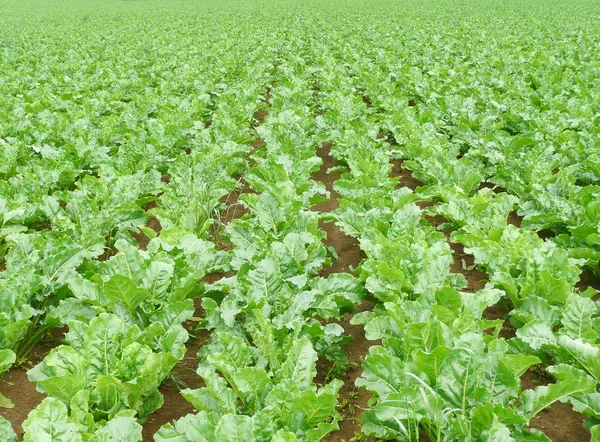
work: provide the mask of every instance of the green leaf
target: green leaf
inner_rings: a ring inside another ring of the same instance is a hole
[[[306,390],[296,397],[291,412],[292,415],[298,412],[304,414],[304,419],[309,426],[314,426],[327,421],[334,412],[337,404],[337,392],[344,383],[339,380],[335,380],[328,385],[329,389],[321,389],[318,393],[312,390]]]
[[[572,405],[574,410],[580,413],[588,416],[592,416],[596,419],[600,420],[600,392],[594,392],[592,393],[577,395],[573,396],[568,399],[568,402]]]
[[[505,425],[497,421],[497,417],[493,423],[489,431],[488,435],[487,442],[517,442],[511,435],[510,429]]]
[[[506,407],[499,403],[493,405],[490,401],[485,404],[475,406],[471,411],[471,426],[473,433],[477,436],[485,434],[495,421],[499,422],[511,427],[525,425],[525,419],[521,416],[516,414],[513,407]]]
[[[84,357],[81,353],[81,349],[76,349],[70,346],[62,345],[51,350],[50,352],[42,362],[27,372],[29,379],[34,382],[39,382],[53,376],[62,376],[67,374],[77,376],[86,373],[88,365]]]
[[[396,422],[403,421],[407,427],[413,422],[416,424],[426,417],[434,417],[441,415],[443,402],[439,396],[428,386],[417,382],[416,384],[409,387],[402,387],[398,393],[392,393],[382,400],[374,407],[374,411],[378,419],[382,421],[394,421]]]
[[[12,365],[16,360],[16,356],[14,352],[8,349],[3,349],[1,350],[0,351],[0,375],[7,371]]]
[[[215,431],[215,436],[217,441],[246,442],[254,440],[252,418],[247,416],[227,414],[220,419]]]
[[[123,321],[116,316],[103,313],[99,316],[91,321],[86,332],[84,349],[88,363],[93,366],[97,373],[108,375],[111,373],[113,367],[117,364],[122,341],[126,336],[125,331],[126,327]]]
[[[551,328],[547,323],[540,321],[531,321],[523,326],[523,327],[517,330],[516,335],[525,342],[530,345],[532,349],[539,350],[543,345],[547,345],[551,346],[556,344],[556,337]]]
[[[255,212],[262,227],[266,230],[277,233],[279,224],[285,220],[285,217],[276,199],[271,194],[261,194],[254,208]]]
[[[64,442],[82,442],[83,440],[76,425],[68,421],[68,411],[66,405],[58,399],[47,397],[30,413],[27,419],[23,424],[24,436],[24,442],[37,442],[41,441]]]
[[[45,393],[62,401],[67,404],[68,404],[76,393],[82,390],[86,387],[84,379],[81,375],[66,374],[62,376],[55,376],[38,382],[38,386],[40,386]]]
[[[309,388],[313,385],[313,380],[316,375],[316,368],[317,354],[307,337],[295,341],[289,352],[286,360],[283,364],[278,375],[281,377],[293,380],[301,390]]]
[[[572,339],[571,337],[563,335],[559,337],[558,341],[561,346],[567,350],[572,357],[576,359],[587,372],[596,379],[596,382],[600,383],[600,349],[595,345],[590,344],[580,339]]]
[[[17,436],[10,423],[5,418],[0,416],[0,440],[4,442],[18,442]]]
[[[581,394],[592,393],[596,391],[596,383],[580,371],[574,371],[571,367],[558,365],[548,368],[551,373],[558,368],[563,368],[572,374],[572,378],[566,378],[555,384],[550,384],[546,386],[540,386],[533,390],[527,390],[522,393],[521,398],[521,404],[518,410],[527,420],[529,420],[556,401],[564,401],[570,396],[575,396]]]
[[[0,408],[6,408],[11,409],[15,406],[13,402],[1,393],[0,394]]]
[[[232,376],[234,382],[236,386],[236,390],[243,395],[242,399],[246,404],[253,403],[255,407],[258,405],[259,407],[253,409],[258,412],[261,402],[271,389],[272,383],[264,369],[255,367],[242,367],[235,371]]]
[[[220,376],[206,367],[199,366],[197,371],[200,376],[205,380],[206,387],[194,390],[186,389],[181,392],[182,396],[195,407],[199,411],[203,410],[208,412],[217,411],[223,414],[227,413],[231,413],[235,411],[238,400],[234,391],[228,387],[227,382]]]
[[[536,365],[541,363],[541,361],[538,357],[530,355],[520,354],[504,354],[501,358],[502,361],[514,376],[516,378],[520,378],[531,366]]]
[[[140,284],[145,274],[145,267],[144,260],[138,248],[126,241],[121,239],[116,241],[115,246],[118,251],[119,249],[119,254],[114,257],[111,263],[115,265],[118,270],[124,272],[124,275],[127,276],[137,284]]]
[[[285,429],[281,429],[277,431],[277,432],[272,438],[270,442],[298,442],[298,440],[294,434],[288,431],[283,430]]]
[[[593,326],[592,316],[596,314],[597,309],[593,300],[580,296],[575,293],[569,295],[563,311],[562,322],[564,331],[571,337],[575,339],[579,338],[593,342],[599,337]]]
[[[14,352],[8,349],[0,350],[0,379],[2,374],[8,370],[16,360],[16,356]],[[14,408],[14,403],[3,395],[4,394],[0,393],[0,408]]]
[[[103,289],[105,294],[111,301],[121,303],[127,308],[130,313],[133,313],[138,306],[146,299],[150,297],[150,296],[147,290],[137,287],[134,281],[128,277],[117,274],[104,284]]]
[[[534,320],[540,320],[551,325],[557,324],[561,316],[561,309],[556,306],[552,306],[546,299],[531,295],[525,298],[519,308],[512,311],[510,316],[524,323],[527,323]]]
[[[159,299],[164,296],[168,289],[169,288],[174,271],[174,267],[172,264],[158,261],[153,261],[148,268],[144,280],[144,286],[149,293],[148,297],[152,300],[152,304],[156,304]]]
[[[131,417],[117,416],[109,421],[105,426],[94,432],[88,442],[137,442],[142,441],[142,427],[135,418]]]
[[[427,353],[420,349],[416,351],[413,360],[416,368],[427,375],[432,384],[436,382],[440,371],[440,367],[442,362],[449,350],[448,348],[441,346],[437,346],[431,353]]]
[[[474,401],[473,392],[477,382],[477,372],[479,365],[477,358],[474,352],[468,349],[462,348],[454,348],[449,351],[442,362],[437,382],[439,393],[454,406],[462,411],[463,416],[466,413],[467,407],[471,407]]]
[[[175,421],[174,425],[168,424],[162,426],[158,432],[154,435],[155,442],[214,442],[218,440],[215,437],[215,427],[206,411],[201,411],[196,414],[189,414]]]
[[[356,379],[356,385],[377,393],[380,397],[385,398],[389,394],[398,392],[404,377],[404,365],[400,359],[395,357],[386,350],[380,347],[375,351],[376,347],[372,347],[370,352],[364,360],[362,365],[364,370],[360,378]]]

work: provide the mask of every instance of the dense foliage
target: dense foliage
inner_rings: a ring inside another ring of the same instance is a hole
[[[528,425],[539,412],[560,400],[585,416],[591,440],[600,440],[600,306],[594,289],[581,285],[582,272],[600,274],[600,11],[591,0],[510,2],[437,0],[414,3],[374,0],[223,2],[110,1],[103,3],[28,0],[0,4],[0,375],[25,362],[33,347],[51,331],[63,331],[63,341],[27,374],[46,397],[23,424],[24,441],[142,441],[142,423],[164,403],[159,387],[184,356],[190,333],[210,330],[210,340],[198,353],[197,371],[205,387],[181,391],[197,411],[162,427],[154,436],[154,441],[319,441],[338,429],[340,379],[349,361],[343,347],[351,341],[340,324],[367,298],[375,307],[351,317],[374,343],[362,362],[363,374],[355,383],[372,394],[362,418],[362,433],[385,440],[480,441],[548,441],[546,434]],[[324,222],[332,222],[357,241],[366,258],[350,273],[323,273],[339,256],[325,242]],[[317,151],[327,141],[341,177],[333,184],[340,206],[330,213],[313,208],[331,197],[324,184],[311,178],[323,163]],[[488,276],[484,287],[472,287],[454,264],[457,243]],[[532,367],[544,371],[551,382],[525,390],[520,379]],[[421,184],[413,191],[391,170],[400,163]],[[504,320],[489,317],[490,308],[504,305],[514,336],[503,333]],[[15,429],[0,416],[0,441],[16,441]],[[331,368],[327,379],[316,375],[323,364]],[[13,406],[0,392],[0,408]]]

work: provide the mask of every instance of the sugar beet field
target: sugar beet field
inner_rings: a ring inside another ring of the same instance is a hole
[[[328,3],[316,0],[106,0],[0,0],[0,442],[290,442],[294,441],[567,442],[600,441],[600,3],[592,0],[334,0]]]

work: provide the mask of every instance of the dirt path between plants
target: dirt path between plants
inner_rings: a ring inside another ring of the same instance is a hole
[[[35,384],[29,381],[25,369],[17,367],[9,370],[4,377],[0,385],[0,392],[13,402],[14,408],[10,409],[4,408],[0,408],[0,415],[8,420],[17,434],[20,440],[23,434],[22,427],[22,423],[26,420],[29,413],[44,399],[45,395],[36,391]]]
[[[27,378],[27,368],[21,367],[12,367],[4,376],[0,385],[0,392],[14,403],[14,408],[10,409],[6,408],[0,408],[0,415],[9,421],[20,440],[23,434],[22,428],[22,424],[27,418],[30,412],[44,399],[45,395],[36,391],[36,385]],[[58,345],[57,341],[43,340],[34,346],[25,363],[27,367],[33,367],[43,360],[50,350]],[[50,338],[55,339],[59,338],[66,330],[62,328],[53,330],[49,335]]]
[[[342,418],[339,423],[340,429],[327,436],[323,441],[341,441],[351,439],[355,434],[360,432],[360,416],[362,412],[362,408],[366,408],[370,393],[362,388],[357,388],[354,384],[355,380],[362,374],[361,359],[368,354],[369,348],[378,342],[366,340],[363,327],[350,324],[353,314],[347,313],[344,321],[332,321],[343,327],[345,334],[353,338],[353,342],[342,347],[349,360],[349,364],[345,375],[342,379],[344,384],[340,391],[340,403],[339,408]],[[326,277],[332,274],[345,272],[350,273],[355,269],[366,256],[359,246],[358,240],[342,232],[335,222],[325,222],[321,221],[318,227],[327,233],[324,245],[334,248],[339,258],[321,271],[321,276]],[[333,187],[333,183],[342,176],[339,171],[327,172],[331,168],[338,166],[335,160],[330,154],[332,142],[325,142],[317,152],[323,163],[320,169],[312,176],[313,180],[323,182],[330,195],[330,200],[313,206],[312,210],[324,213],[333,211],[339,207],[339,196]],[[327,364],[320,364],[318,368],[320,382],[326,380]],[[356,313],[373,309],[373,304],[368,301],[357,307]]]
[[[359,245],[358,240],[345,234],[334,222],[327,222],[319,221],[319,228],[327,233],[327,237],[324,241],[324,244],[329,247],[333,247],[336,251],[338,258],[331,266],[323,269],[320,275],[326,277],[333,273],[348,272],[357,267],[365,256]],[[312,211],[317,211],[322,213],[331,212],[338,208],[338,204],[339,196],[333,187],[333,183],[340,178],[341,174],[338,170],[327,174],[327,170],[338,165],[330,154],[332,143],[326,141],[316,153],[323,161],[321,168],[312,177],[313,180],[323,182],[330,195],[329,201],[320,203],[312,207]]]
[[[204,386],[204,382],[196,372],[198,365],[197,352],[209,341],[211,332],[207,330],[195,331],[196,323],[188,321],[184,324],[191,336],[198,334],[186,343],[186,353],[183,360],[176,365],[170,376],[159,388],[164,398],[163,406],[151,414],[143,425],[143,442],[152,442],[154,434],[164,425],[172,422],[190,413],[195,412],[195,408],[181,396],[180,390],[187,388],[196,389]],[[226,206],[219,214],[216,225],[211,228],[210,235],[217,248],[221,250],[231,250],[233,245],[221,238],[222,229],[233,220],[240,218],[249,211],[238,201],[242,194],[255,192],[241,176],[238,182],[241,187],[232,191],[220,200]],[[254,149],[247,156],[249,157],[264,145],[264,140],[256,135],[255,130],[258,125],[263,123],[268,114],[267,108],[262,107],[253,114],[253,119],[250,129],[256,137],[249,145]],[[203,277],[201,282],[209,284],[213,283],[222,278],[233,276],[234,272],[208,274]],[[200,299],[195,299],[195,317],[204,317]],[[270,104],[272,83],[266,90],[264,102],[268,107]],[[139,243],[141,248],[147,246],[147,241]]]
[[[154,434],[164,425],[195,411],[193,406],[181,396],[180,390],[187,388],[196,389],[204,386],[204,381],[197,375],[196,370],[198,365],[197,354],[201,347],[207,343],[210,335],[209,331],[204,330],[195,338],[191,338],[186,345],[186,353],[182,361],[177,364],[173,370],[169,379],[160,386],[160,390],[164,398],[164,402],[161,408],[151,414],[143,425],[143,442],[152,442]]]

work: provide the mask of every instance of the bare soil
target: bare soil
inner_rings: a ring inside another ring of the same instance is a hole
[[[500,329],[499,337],[507,340],[516,337],[516,330],[510,323],[508,318],[509,314],[509,309],[505,306],[501,304],[497,304],[487,308],[484,312],[483,316],[485,319],[492,320],[503,319],[503,325],[501,331]]]
[[[580,280],[576,285],[582,292],[590,288],[600,291],[600,275],[597,274],[590,270],[586,270],[580,274]]]
[[[51,349],[59,345],[58,340],[66,333],[66,328],[58,328],[51,331],[45,339],[36,345],[29,354],[22,366],[12,368],[5,374],[0,383],[0,392],[14,403],[14,408],[10,409],[4,408],[0,408],[0,415],[9,421],[20,439],[23,433],[22,428],[22,424],[27,418],[30,412],[44,399],[45,395],[37,391],[34,383],[29,380],[26,373],[28,369],[38,364],[49,353]]]
[[[367,108],[371,108],[372,107],[372,103],[370,99],[366,96],[363,95],[362,98],[363,103],[365,104]]]
[[[333,183],[341,177],[341,172],[337,171],[328,172],[328,170],[337,166],[335,159],[330,154],[333,144],[330,142],[324,142],[318,150],[317,154],[322,160],[322,164],[319,170],[313,174],[312,179],[324,183],[326,188],[330,195],[330,200],[313,206],[312,210],[320,212],[329,212],[337,209],[339,205],[338,202],[339,196],[335,190],[334,191]]]
[[[453,251],[453,256],[454,260],[451,266],[451,271],[454,273],[459,273],[464,276],[468,284],[465,291],[475,292],[484,288],[488,278],[488,274],[482,271],[475,265],[475,261],[473,255],[465,253],[463,245],[459,243],[450,242],[448,233],[445,232],[448,238],[448,242]]]
[[[407,187],[413,190],[417,189],[419,187],[423,186],[423,183],[412,176],[412,172],[409,170],[403,167],[404,160],[400,159],[392,159],[391,162],[393,167],[391,172],[390,177],[400,177],[400,181],[397,188],[403,187]]]
[[[256,191],[250,187],[246,181],[241,179],[242,187],[238,190],[233,191],[222,199],[225,207],[220,214],[220,220],[222,224],[226,226],[228,224],[232,221],[240,218],[249,212],[244,205],[239,200],[241,195],[249,193],[256,193]]]
[[[327,441],[339,441],[348,440],[360,431],[360,417],[362,409],[366,408],[370,393],[366,390],[355,386],[355,380],[362,374],[361,359],[367,354],[370,347],[379,343],[367,340],[364,333],[364,327],[349,324],[353,314],[346,314],[344,321],[331,321],[343,327],[346,335],[351,336],[354,340],[349,344],[344,346],[344,350],[349,360],[349,365],[343,378],[344,384],[340,392],[340,411],[342,418],[339,423],[340,429],[323,439]],[[331,266],[323,269],[320,275],[325,277],[333,273],[352,272],[365,257],[356,239],[343,233],[334,222],[321,222],[318,226],[328,234],[324,244],[335,249],[338,257]],[[327,173],[328,169],[335,167],[337,163],[330,154],[332,143],[326,141],[317,152],[323,163],[320,169],[313,175],[313,179],[324,183],[330,196],[329,201],[314,205],[312,210],[320,212],[329,212],[337,209],[339,196],[333,187],[334,181],[340,178],[341,172],[335,172]],[[328,364],[320,364],[318,368],[318,379],[325,380]],[[357,312],[372,310],[373,304],[367,301],[357,308]]]
[[[140,230],[139,232],[130,232],[131,236],[137,240],[140,250],[146,250],[150,239],[144,232]],[[145,226],[153,230],[157,235],[161,233],[162,228],[161,224],[154,215],[149,216]],[[156,206],[156,202],[152,202],[145,206],[144,210],[147,211]]]
[[[324,440],[330,442],[347,441],[361,432],[361,417],[363,410],[368,407],[368,401],[371,396],[369,391],[355,385],[356,379],[360,377],[363,371],[361,364],[362,359],[367,355],[371,346],[381,345],[381,340],[371,341],[366,339],[364,327],[349,324],[354,314],[345,314],[345,321],[334,321],[344,328],[345,335],[351,336],[353,340],[350,344],[343,346],[344,351],[348,358],[349,364],[345,375],[342,379],[344,383],[340,391],[339,411],[342,417],[339,423],[339,429],[327,436]],[[374,306],[372,302],[366,301],[358,307],[356,313],[373,310]]]
[[[325,277],[333,273],[350,272],[357,267],[366,256],[359,246],[358,240],[345,234],[334,222],[327,222],[319,221],[319,228],[326,232],[327,236],[323,243],[327,246],[335,248],[338,258],[331,266],[323,269],[320,275]],[[327,170],[338,165],[330,154],[332,143],[326,141],[316,153],[323,161],[321,168],[313,175],[312,180],[323,182],[330,196],[329,201],[319,203],[312,207],[312,211],[317,211],[322,213],[334,211],[339,205],[338,201],[339,196],[333,187],[333,183],[340,178],[341,174],[338,170],[328,174]]]
[[[261,108],[254,113],[253,117],[259,125],[263,123],[265,118],[268,114],[267,110],[263,108]]]
[[[0,415],[8,420],[12,425],[20,440],[23,433],[22,428],[22,424],[27,418],[29,414],[43,399],[45,395],[36,391],[35,383],[30,382],[26,374],[26,370],[22,368],[12,368],[5,376],[3,380],[0,384],[0,392],[14,403],[14,408],[10,409],[4,408],[0,408]]]
[[[191,339],[186,345],[187,350],[183,359],[179,362],[171,373],[171,377],[160,386],[160,390],[164,398],[163,406],[149,416],[147,421],[143,425],[143,442],[152,442],[154,434],[164,425],[195,411],[194,407],[181,396],[180,391],[186,388],[196,389],[204,386],[204,382],[196,373],[198,361],[196,356],[199,350],[208,340],[210,333],[204,329],[195,339]]]
[[[507,223],[515,226],[520,228],[522,224],[523,218],[518,215],[516,211],[511,211],[513,212],[510,212],[507,219]]]
[[[543,410],[531,420],[529,428],[535,428],[541,430],[554,442],[586,442],[591,440],[591,434],[586,430],[582,426],[585,419],[583,415],[574,411],[570,405],[559,402],[555,402],[552,406]],[[521,378],[523,390],[533,389],[541,385],[546,385],[554,381],[543,372],[539,374],[529,369]]]

